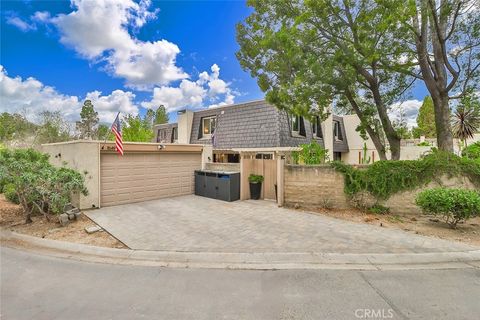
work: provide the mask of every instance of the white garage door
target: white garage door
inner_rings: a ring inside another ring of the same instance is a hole
[[[201,153],[127,153],[123,156],[111,153],[105,153],[101,155],[101,164],[100,168],[101,174],[100,186],[101,190],[101,206],[109,206],[156,199],[181,195],[192,194],[194,191],[194,170],[201,169]]]

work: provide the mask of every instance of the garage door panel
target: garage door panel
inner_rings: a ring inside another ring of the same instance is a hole
[[[201,165],[201,154],[161,153],[163,154],[154,153],[130,154],[126,153],[123,157],[118,156],[114,154],[101,154],[101,206],[108,206],[157,199],[179,195],[192,194],[194,191],[194,170],[200,169]]]

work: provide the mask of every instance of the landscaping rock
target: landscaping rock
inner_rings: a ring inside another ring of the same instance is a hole
[[[77,208],[75,208],[65,211],[65,213],[71,215],[69,214],[74,214],[79,212],[81,211]]]
[[[59,217],[59,221],[61,225],[62,226],[66,226],[69,222],[69,218],[68,214],[63,213],[65,214],[60,214]]]
[[[68,219],[70,220],[74,220],[75,218],[75,214],[71,213],[70,214],[66,214],[68,215]]]
[[[78,213],[74,213],[75,217],[75,219],[79,219],[82,213],[81,211],[76,212]]]
[[[102,228],[100,226],[96,225],[94,226],[86,227],[85,230],[88,234],[90,234],[100,231],[102,231]]]
[[[75,208],[71,203],[69,203],[64,206],[64,210],[63,210],[64,212]]]

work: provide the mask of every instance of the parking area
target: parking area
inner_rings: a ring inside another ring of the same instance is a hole
[[[227,202],[191,195],[182,196],[102,208],[97,210],[84,211],[86,215],[111,234],[132,249],[201,252],[266,252],[358,253],[416,253],[460,251],[478,249],[464,244],[421,236],[397,230],[387,229],[375,226],[355,223],[284,208],[279,208],[274,202],[249,200],[245,201]]]

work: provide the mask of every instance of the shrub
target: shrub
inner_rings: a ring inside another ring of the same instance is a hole
[[[328,158],[328,151],[316,142],[314,140],[308,144],[304,144],[300,145],[302,151],[296,151],[291,154],[295,163],[303,164],[308,165],[312,165],[324,163]]]
[[[16,204],[19,204],[19,200],[17,195],[16,192],[15,185],[11,183],[7,183],[9,184],[5,184],[2,190],[4,194],[6,199]]]
[[[451,153],[435,150],[418,160],[386,161],[378,161],[364,169],[357,169],[352,166],[336,161],[331,164],[338,171],[344,174],[345,178],[345,191],[347,195],[352,196],[357,193],[366,191],[377,199],[387,199],[393,194],[423,186],[434,180],[446,175],[450,177],[455,176],[467,176],[473,184],[480,188],[480,161],[459,157]]]
[[[16,149],[14,150],[4,149],[0,151],[0,181],[5,182],[5,185],[14,186],[8,190],[14,189],[18,200],[25,212],[26,218],[26,223],[31,222],[31,215],[36,212],[42,213],[48,219],[50,214],[58,214],[62,212],[65,205],[70,202],[72,194],[77,193],[88,194],[87,190],[84,184],[84,176],[75,170],[66,168],[56,168],[48,162],[48,155],[36,151],[32,149]]]
[[[443,216],[445,220],[452,228],[456,228],[457,223],[479,215],[480,215],[480,192],[463,189],[435,188],[426,190],[418,194],[416,198],[416,203],[426,213]]]
[[[462,150],[462,156],[465,157],[472,159],[480,159],[480,141],[469,145]]]
[[[432,145],[428,142],[426,141],[424,141],[419,143],[418,142],[417,146],[427,146],[427,147]]]
[[[264,181],[264,177],[261,175],[250,174],[248,178],[249,182],[252,183],[262,183]]]

